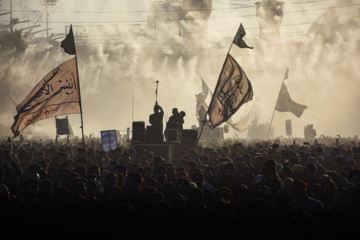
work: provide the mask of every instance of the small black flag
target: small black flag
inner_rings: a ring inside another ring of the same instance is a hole
[[[242,24],[241,24],[234,38],[233,43],[237,45],[238,47],[243,48],[248,48],[253,49],[253,47],[249,47],[244,41],[242,38],[246,35],[246,33]]]
[[[69,32],[66,37],[61,43],[61,47],[63,48],[65,52],[72,55],[76,55],[75,43],[74,38],[72,27],[72,25],[71,24]]]

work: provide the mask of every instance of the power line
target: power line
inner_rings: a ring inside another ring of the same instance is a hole
[[[191,12],[212,11],[231,10],[235,9],[254,8],[257,6],[253,5],[255,6],[243,5],[236,5],[229,3],[220,3],[222,4],[226,4],[230,5],[239,6],[240,7],[218,8],[214,8],[208,9],[210,8],[182,9],[177,9],[155,10],[150,10],[152,11],[144,10],[136,10],[128,11],[130,10],[122,11],[80,11],[58,10],[50,10],[47,12],[52,13],[74,13],[95,14],[146,14],[150,12],[156,13],[167,12],[180,12],[178,11],[184,12],[193,11]],[[298,2],[290,3],[286,3],[286,5],[297,4],[304,4],[322,2],[328,2],[332,0],[318,0],[316,1]],[[41,10],[14,10],[14,9],[11,11],[16,12],[41,12]],[[0,11],[7,12],[11,10],[0,10]]]
[[[109,21],[95,21],[91,22],[87,21],[50,21],[50,23],[55,24],[100,24],[123,23],[141,23],[145,24],[149,22],[146,20],[111,20]],[[285,12],[285,14],[290,13],[315,11],[327,9],[347,7],[354,6],[359,6],[360,4],[348,4],[346,5],[334,6],[309,9],[291,11]],[[88,12],[74,11],[70,11],[73,13],[97,13],[95,14],[102,13],[122,13],[120,12],[127,13],[148,13],[148,11],[116,11],[118,12],[109,11],[101,12],[103,11]],[[254,15],[241,15],[237,16],[224,16],[205,18],[196,18],[196,20],[201,19],[207,19],[207,20],[223,18],[236,18],[257,17]],[[319,0],[317,1],[298,2],[288,3],[289,4],[311,3],[324,2],[330,0]],[[304,23],[298,23],[292,24],[282,25],[279,27],[294,26],[308,24],[312,24],[312,22],[306,22]],[[176,19],[174,20],[163,20],[163,22],[168,22],[189,21],[194,21],[191,19]],[[220,30],[213,30],[208,32],[236,31],[238,29],[222,29]],[[28,21],[31,23],[45,23],[45,21],[39,21],[41,15],[37,21]],[[220,8],[216,9],[211,10],[218,10],[235,9],[233,8]],[[202,11],[205,9],[193,9],[193,11]],[[60,12],[64,13],[69,11],[62,11],[49,11],[52,12]],[[254,29],[258,29],[258,27],[250,27],[249,30]],[[32,12],[29,10],[25,10],[25,12]],[[163,11],[157,11],[160,12],[166,12],[165,10]],[[1,22],[9,22],[7,21],[0,21]],[[0,10],[0,11],[8,11],[6,10]],[[20,10],[14,10],[20,12]],[[251,6],[254,7],[256,6]]]
[[[173,10],[169,9],[165,10],[145,11],[146,10],[132,11],[74,11],[54,10],[47,11],[50,13],[75,13],[98,14],[108,14],[110,13],[117,14],[123,13],[127,14],[131,14],[138,13],[143,14],[151,12],[157,13],[164,12],[168,12],[177,11],[175,12],[184,11],[209,11],[209,10],[213,11],[217,11],[233,9],[248,8],[253,8],[257,6],[242,6],[244,7],[234,8],[223,8],[201,9],[188,9],[182,10],[177,9]],[[343,5],[330,7],[326,7],[311,9],[300,10],[292,11],[288,11],[284,13],[287,13],[304,12],[334,8],[338,8],[350,6],[360,5],[360,4],[346,4],[348,5]],[[331,0],[318,0],[316,1],[301,2],[287,3],[288,4],[303,4],[319,2],[324,2],[329,1]],[[13,12],[39,12],[41,11],[33,10],[13,10]],[[256,17],[253,15],[243,15],[241,16],[230,16],[232,17]],[[7,12],[11,10],[9,10],[0,10],[0,12]],[[166,20],[169,21],[177,21],[180,19],[175,20]],[[224,17],[211,17],[214,18],[222,18]],[[188,20],[186,19],[181,19],[179,20]],[[224,18],[229,17],[229,16],[224,16],[226,17]],[[202,18],[205,19],[210,19],[208,18]],[[201,18],[196,18],[199,19],[203,19]],[[61,23],[63,22],[58,22]]]
[[[314,0],[312,1],[308,1],[306,2],[302,1],[289,3],[285,3],[285,5],[300,4],[316,3],[321,2],[328,2],[332,0]],[[245,5],[240,5],[232,3],[218,1],[214,1],[221,4],[223,4],[235,6],[244,6],[251,7],[253,6]]]
[[[280,27],[284,27],[295,26],[300,25],[313,24],[313,22],[301,22],[303,23],[298,23],[290,24],[280,25]],[[238,30],[236,29],[223,29],[219,30],[212,30],[207,32],[215,32],[228,31],[232,31],[236,32]],[[253,29],[257,29],[260,27],[247,27],[246,30]]]
[[[155,13],[170,12],[174,12],[178,13],[179,11],[182,12],[186,12],[190,11],[194,12],[211,11],[229,10],[232,9],[253,8],[257,7],[255,6],[248,6],[244,7],[238,7],[232,8],[234,7],[224,8],[211,8],[182,9],[175,9],[155,10],[150,10],[152,11],[145,10],[141,10],[127,11],[129,10],[123,11],[84,11],[54,10],[50,10],[47,12],[52,13],[74,13],[95,14],[146,14],[150,12]],[[12,10],[14,12],[42,12],[39,10]],[[9,10],[0,10],[1,11],[6,12],[11,11]]]

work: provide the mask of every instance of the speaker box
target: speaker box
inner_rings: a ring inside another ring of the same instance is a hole
[[[159,143],[157,144],[163,143],[164,139],[164,138],[163,134],[159,133],[153,133],[151,129],[151,126],[147,126],[146,139],[146,143],[153,144]]]
[[[146,137],[145,122],[143,121],[139,121],[141,122],[133,122],[132,136],[132,140],[135,141],[145,142],[146,141]]]
[[[178,122],[172,121],[168,122],[167,121],[166,128],[167,129],[178,129]]]
[[[167,129],[166,132],[166,140],[170,142],[179,142],[181,139],[181,135],[180,130],[174,129],[176,130],[172,129]]]
[[[166,123],[166,140],[171,142],[180,141],[181,141],[181,133],[178,127],[178,123],[173,121],[171,121]]]
[[[182,133],[183,137],[182,138],[182,149],[183,151],[187,151],[192,148],[196,148],[197,146],[197,142],[198,134],[197,130],[188,129],[184,129]]]
[[[197,140],[198,135],[197,130],[188,129],[184,129],[182,133],[183,135],[183,140]]]

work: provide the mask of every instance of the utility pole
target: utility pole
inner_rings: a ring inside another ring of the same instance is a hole
[[[179,31],[179,36],[181,36],[180,26],[181,20],[181,10],[180,12],[181,9],[180,0],[178,2],[179,8],[178,9],[178,13],[179,23],[178,21],[179,25],[178,23]]]
[[[10,0],[10,32],[13,32],[12,19],[12,0]]]
[[[49,34],[48,23],[48,1],[46,0],[45,1],[46,14],[45,12],[46,16],[46,34],[47,38],[49,38]]]

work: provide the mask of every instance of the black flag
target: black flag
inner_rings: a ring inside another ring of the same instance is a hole
[[[292,112],[296,117],[300,118],[303,113],[303,111],[308,107],[306,106],[293,101],[290,96],[286,86],[284,82],[283,81],[281,88],[278,98],[277,103],[275,109],[276,110],[280,112]]]
[[[72,25],[71,24],[69,32],[66,37],[61,43],[61,47],[63,48],[65,52],[72,55],[76,55],[75,43],[74,38],[72,27]]]
[[[246,33],[242,24],[241,24],[234,38],[233,43],[239,47],[242,48],[248,48],[253,49],[253,47],[250,47],[246,44],[242,38],[246,35]]]

